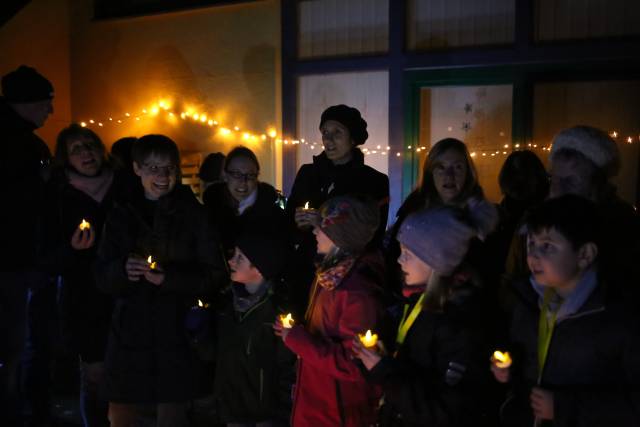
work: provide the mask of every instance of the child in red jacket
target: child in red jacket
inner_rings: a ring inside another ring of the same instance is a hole
[[[286,346],[298,355],[299,360],[292,418],[292,426],[331,427],[335,426],[358,427],[369,425],[375,422],[375,410],[379,397],[376,389],[367,383],[360,368],[352,356],[352,339],[354,335],[376,327],[382,310],[378,298],[383,278],[383,261],[380,254],[364,250],[373,237],[379,222],[379,211],[374,203],[346,196],[328,200],[321,208],[321,224],[313,229],[317,242],[318,253],[324,256],[318,267],[312,288],[304,326],[300,324],[288,329],[278,319],[274,325],[275,333],[282,337]]]

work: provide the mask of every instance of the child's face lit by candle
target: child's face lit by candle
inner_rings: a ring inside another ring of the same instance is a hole
[[[550,287],[561,293],[565,290],[570,290],[577,282],[585,270],[590,267],[598,250],[593,243],[586,243],[579,248],[574,248],[571,242],[563,235],[554,228],[529,233],[527,237],[527,264],[535,281],[541,285]]]
[[[401,243],[401,253],[398,259],[400,265],[403,273],[405,282],[407,286],[416,285],[422,285],[427,283],[433,272],[432,268],[419,258],[410,250]]]
[[[316,238],[317,244],[317,250],[318,254],[326,255],[334,249],[336,246],[332,240],[323,232],[321,228],[315,227],[313,232]]]

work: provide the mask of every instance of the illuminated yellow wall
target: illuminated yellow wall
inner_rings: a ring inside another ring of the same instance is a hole
[[[58,131],[70,121],[71,113],[70,97],[69,42],[68,0],[33,0],[0,28],[0,75],[4,75],[15,69],[22,64],[33,66],[53,83],[55,89],[54,114],[50,116],[44,127],[36,131],[48,144],[53,149]]]
[[[171,100],[177,112],[189,108],[196,112],[208,112],[210,117],[230,127],[237,126],[241,129],[262,133],[271,125],[277,125],[279,88],[280,4],[277,0],[258,1],[142,17],[101,21],[92,21],[92,0],[73,1],[70,7],[71,35],[71,82],[72,116],[76,121],[101,120],[105,125],[97,129],[107,145],[124,136],[139,136],[149,133],[164,133],[173,138],[183,151],[213,152],[226,151],[242,142],[241,138],[214,136],[214,129],[179,117],[171,119],[164,115],[125,120],[119,125],[116,119],[128,112],[134,116],[161,98]],[[270,142],[259,141],[244,143],[257,152],[262,166],[262,180],[276,184],[275,153]]]

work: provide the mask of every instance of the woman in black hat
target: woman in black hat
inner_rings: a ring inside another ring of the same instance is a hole
[[[319,212],[315,210],[331,197],[353,194],[367,195],[377,202],[380,209],[380,224],[371,245],[376,245],[380,243],[385,230],[388,216],[389,184],[387,176],[364,164],[364,155],[357,146],[364,144],[368,137],[367,124],[357,109],[344,105],[337,105],[327,108],[322,114],[319,127],[322,137],[324,151],[313,159],[313,163],[303,165],[298,172],[286,208],[286,213],[297,245],[295,271],[291,271],[293,283],[310,284],[315,270],[313,260],[316,254],[316,246],[312,228],[319,223]],[[292,297],[297,306],[303,311],[306,306],[308,287],[296,286]]]

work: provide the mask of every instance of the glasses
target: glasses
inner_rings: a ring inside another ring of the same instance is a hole
[[[82,142],[80,143],[74,144],[69,151],[69,155],[73,156],[77,156],[82,154],[83,152],[88,151],[86,152],[96,151],[99,149],[99,145],[97,143],[93,142]]]
[[[143,166],[149,174],[156,176],[164,176],[165,174],[174,175],[177,170],[177,166],[172,164],[166,166],[152,165],[144,163]]]
[[[239,171],[230,170],[226,170],[226,174],[235,180],[240,181],[248,181],[252,182],[257,180],[259,174],[255,173],[243,173]]]

